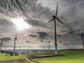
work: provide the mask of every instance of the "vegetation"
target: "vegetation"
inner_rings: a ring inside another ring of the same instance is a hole
[[[59,53],[63,53],[65,55],[63,56],[59,57],[61,56],[57,57],[52,57],[44,58],[34,59],[32,60],[39,61],[41,63],[84,63],[84,50],[63,50],[59,51]]]
[[[32,59],[33,61],[36,61],[41,63],[84,63],[84,50],[60,50],[59,53],[64,54],[64,56],[58,56],[58,57],[47,57],[47,58],[38,58],[38,59]],[[43,54],[48,54],[48,51],[41,51],[37,53],[30,53],[25,55],[19,55],[19,56],[10,56],[6,54],[0,54],[0,61],[9,61],[9,62],[1,62],[1,63],[31,63],[30,60],[27,57],[26,60],[18,60],[18,61],[12,61],[12,62],[8,60],[25,59],[25,56],[33,56],[33,55],[43,55]],[[54,53],[54,51],[51,51],[52,54]],[[26,60],[27,60],[27,61]]]
[[[7,54],[1,54],[0,52],[0,61],[12,60],[19,59],[24,59],[25,55],[13,56],[11,56]]]
[[[25,61],[14,61],[12,62],[0,62],[3,63],[28,63]]]
[[[2,53],[4,54],[0,53],[0,57],[5,56],[9,56],[9,54]]]

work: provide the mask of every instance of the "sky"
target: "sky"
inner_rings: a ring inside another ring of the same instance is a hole
[[[83,29],[84,25],[84,1],[82,0],[57,0],[59,1],[55,0],[0,0],[0,42],[3,42],[5,47],[9,47],[12,48],[13,46],[14,36],[15,38],[16,32],[17,34],[18,39],[17,44],[17,48],[26,48],[30,49],[37,48],[47,48],[48,46],[48,41],[52,42],[51,43],[51,47],[54,48],[54,29],[53,22],[49,23],[47,22],[50,20],[51,20],[53,15],[55,15],[55,14],[57,3],[58,1],[58,18],[66,25],[64,26],[60,23],[57,21],[57,34],[58,44],[58,48],[82,48],[82,44],[81,37],[79,34],[83,33],[84,27]]]

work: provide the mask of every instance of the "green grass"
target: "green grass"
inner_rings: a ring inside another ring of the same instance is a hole
[[[28,63],[25,61],[14,61],[12,62],[0,62],[3,63]]]
[[[14,56],[10,56],[5,54],[0,54],[0,61],[12,60],[19,59],[24,59],[25,55]]]
[[[11,56],[7,54],[0,53],[0,61],[1,63],[27,63],[25,60],[22,60],[22,61],[19,60],[18,59],[24,59],[25,55],[19,55],[19,56]],[[10,61],[10,60],[15,60],[15,61]],[[4,61],[7,61],[7,62],[4,62]],[[3,62],[1,62],[2,60]],[[17,60],[17,61],[16,61]]]
[[[1,53],[0,52],[0,57],[3,56],[9,56],[9,54]]]
[[[34,59],[35,61],[39,61],[41,63],[84,63],[84,50],[61,50],[63,51],[59,51],[59,53],[63,53],[64,55],[65,56],[57,57],[52,57],[44,58]]]
[[[60,50],[59,53],[63,53],[64,55],[65,56],[52,57],[42,58],[36,59],[32,59],[35,61],[39,61],[41,63],[84,63],[84,50]],[[24,59],[25,55],[14,56],[10,56],[5,54],[0,54],[0,61],[14,60],[17,59]],[[44,54],[48,54],[48,51],[44,52],[46,51],[41,51],[43,52],[34,53],[36,54],[32,53],[28,53],[26,56],[38,55],[42,54],[40,55]],[[0,62],[3,63],[27,63],[27,62],[23,60],[24,61],[21,61],[17,60],[19,61],[9,62]],[[53,55],[53,51],[51,51],[52,53]],[[29,61],[28,63],[30,63]]]

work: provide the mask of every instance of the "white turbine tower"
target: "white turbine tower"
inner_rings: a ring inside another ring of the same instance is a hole
[[[18,41],[17,37],[17,33],[15,34],[14,43],[14,54],[12,55],[15,55],[16,49],[16,42]]]
[[[48,23],[52,21],[54,21],[54,27],[55,39],[55,54],[58,54],[57,47],[57,38],[56,34],[57,36],[56,29],[56,21],[57,21],[64,25],[62,21],[57,17],[58,11],[58,2],[57,4],[56,13],[57,14],[53,16],[53,17]]]

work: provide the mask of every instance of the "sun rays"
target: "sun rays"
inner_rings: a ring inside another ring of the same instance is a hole
[[[25,29],[29,29],[31,27],[23,18],[17,17],[19,18],[13,18],[12,21],[16,26],[17,30],[22,31]]]

